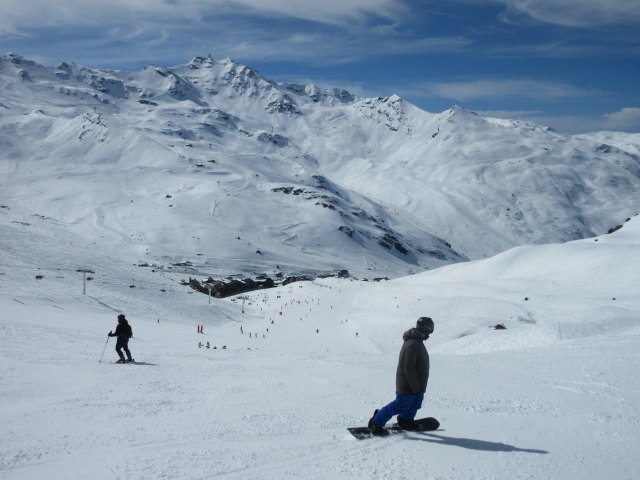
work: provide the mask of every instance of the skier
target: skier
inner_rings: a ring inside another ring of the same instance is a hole
[[[373,435],[383,435],[388,434],[383,427],[393,416],[397,414],[397,422],[403,429],[410,430],[420,429],[414,420],[418,409],[421,408],[428,381],[429,371],[429,357],[424,342],[434,330],[434,321],[428,317],[420,317],[417,321],[415,328],[411,328],[403,334],[404,342],[400,351],[396,375],[396,399],[384,407],[375,411],[373,416],[369,421],[368,426]]]
[[[134,362],[129,349],[128,346],[129,339],[133,336],[131,327],[123,314],[118,314],[118,323],[114,334],[111,330],[108,335],[110,337],[117,337],[117,340],[115,349],[120,359],[115,363],[125,363]],[[126,361],[122,351],[124,350],[127,356]]]

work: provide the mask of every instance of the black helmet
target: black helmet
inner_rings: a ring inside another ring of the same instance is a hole
[[[125,315],[123,314],[119,314],[117,318],[119,319],[117,320],[123,320],[125,319]]]
[[[434,324],[433,320],[429,317],[420,317],[417,321],[416,328],[422,335],[427,336],[434,332]]]

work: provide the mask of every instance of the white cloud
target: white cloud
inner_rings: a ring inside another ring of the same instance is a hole
[[[456,4],[487,5],[504,6],[505,10],[499,15],[504,22],[515,22],[523,18],[533,19],[541,22],[572,27],[597,28],[609,25],[629,24],[640,23],[640,3],[636,0],[447,0],[448,3]],[[435,5],[439,3],[434,0],[424,0]]]
[[[590,116],[570,115],[545,115],[544,112],[536,111],[479,111],[480,115],[509,119],[524,120],[551,127],[558,131],[571,134],[577,134],[601,131],[618,131],[632,133],[640,133],[640,108],[624,108],[616,112]]]
[[[117,22],[128,23],[158,21],[168,22],[187,19],[198,21],[207,17],[214,18],[229,14],[247,14],[295,18],[316,22],[344,26],[364,22],[373,16],[391,21],[395,20],[407,9],[401,0],[323,0],[319,2],[302,2],[298,0],[175,0],[169,1],[147,0],[10,0],[1,0],[0,5],[0,34],[20,34],[24,31],[33,28],[67,25],[85,26],[113,24]]]
[[[508,9],[503,13],[502,18],[507,21],[518,15],[524,15],[542,22],[573,27],[581,27],[585,28],[616,24],[635,23],[640,23],[640,3],[636,0],[503,0]]]
[[[439,37],[411,40],[395,37],[383,38],[373,35],[352,35],[348,33],[330,35],[318,33],[296,33],[289,35],[266,34],[257,32],[250,36],[243,34],[230,36],[217,42],[216,46],[228,56],[249,60],[274,60],[281,59],[294,60],[317,65],[337,65],[380,55],[401,55],[456,52],[469,45],[471,41],[462,37]],[[372,44],[376,45],[375,49],[370,48]]]
[[[562,83],[523,79],[507,79],[505,80],[476,80],[452,82],[440,82],[428,83],[418,87],[414,93],[417,95],[447,98],[465,102],[472,100],[513,97],[521,97],[531,99],[545,99],[575,97],[595,94],[595,92],[579,88]]]
[[[397,0],[328,0],[314,1],[286,0],[236,0],[236,3],[245,5],[256,9],[270,12],[280,15],[303,19],[321,23],[344,25],[356,21],[361,21],[368,16],[374,15],[391,20],[397,18],[399,13],[406,10],[401,1]]]
[[[605,114],[603,117],[610,128],[628,130],[632,129],[640,132],[640,108],[629,107],[621,109],[617,112]]]

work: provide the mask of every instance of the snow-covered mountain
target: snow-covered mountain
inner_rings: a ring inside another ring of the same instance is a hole
[[[640,210],[640,135],[608,134],[568,136],[531,123],[486,118],[457,107],[438,114],[428,113],[397,97],[359,98],[343,90],[277,83],[232,60],[197,57],[186,65],[170,68],[151,66],[136,72],[96,70],[65,62],[51,69],[14,54],[0,56],[0,197],[2,205],[60,224],[103,249],[116,248],[127,260],[165,263],[189,261],[206,273],[326,271],[345,268],[359,276],[397,276],[464,260],[488,256],[522,244],[560,242],[597,235]]]

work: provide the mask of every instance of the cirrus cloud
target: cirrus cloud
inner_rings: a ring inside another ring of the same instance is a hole
[[[541,80],[519,79],[504,79],[490,80],[477,80],[425,83],[413,91],[427,97],[441,97],[464,102],[474,100],[514,97],[524,97],[534,99],[580,97],[595,94],[595,91],[577,87],[562,83]]]
[[[589,28],[620,24],[640,23],[640,3],[636,1],[624,0],[561,0],[502,0],[508,8],[502,13],[501,18],[506,21],[511,21],[519,15],[524,15],[542,22],[571,27]]]
[[[256,15],[284,17],[340,26],[353,25],[365,22],[372,17],[390,22],[396,21],[406,9],[402,0],[324,0],[320,2],[301,2],[297,0],[272,0],[268,2],[261,0],[175,0],[168,1],[148,0],[112,0],[108,2],[95,0],[6,0],[0,1],[0,34],[20,35],[24,32],[36,28],[68,25],[85,26],[125,23],[188,20],[199,22],[204,22],[226,15]]]

